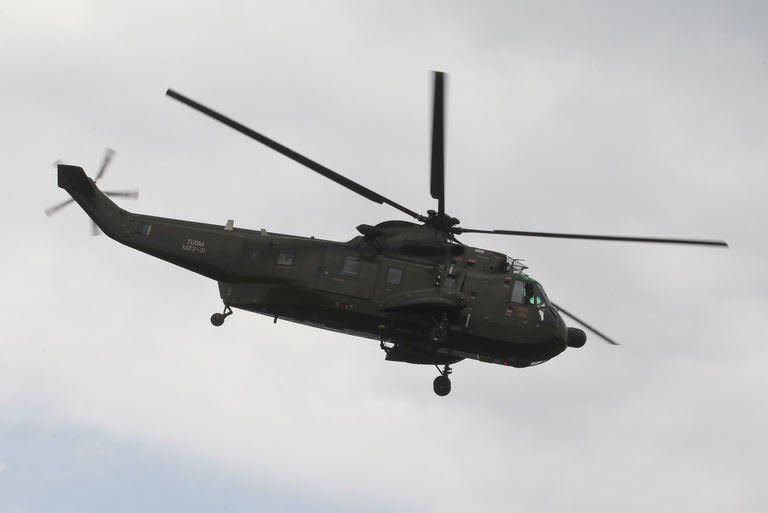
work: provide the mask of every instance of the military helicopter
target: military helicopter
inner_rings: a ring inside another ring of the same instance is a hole
[[[166,95],[257,141],[342,186],[378,204],[386,204],[413,218],[415,222],[393,220],[356,226],[359,234],[346,243],[235,227],[232,219],[223,226],[143,215],[120,209],[78,166],[58,165],[58,186],[66,190],[104,232],[118,242],[217,281],[224,308],[210,317],[212,325],[220,327],[236,308],[315,327],[377,340],[388,361],[434,365],[439,373],[432,385],[438,397],[450,393],[452,365],[466,358],[520,368],[542,363],[570,348],[582,348],[587,338],[584,330],[566,325],[561,313],[611,344],[617,342],[550,300],[539,282],[527,274],[524,263],[494,251],[463,245],[456,236],[471,233],[555,238],[726,246],[722,241],[463,228],[445,209],[444,164],[444,73],[434,72],[430,192],[438,207],[422,215],[169,88]]]

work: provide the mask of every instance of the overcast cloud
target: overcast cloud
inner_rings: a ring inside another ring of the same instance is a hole
[[[768,426],[765,329],[768,285],[765,194],[768,189],[768,9],[764,2],[508,2],[361,3],[241,2],[37,2],[0,0],[0,153],[4,186],[0,360],[0,512],[193,511],[759,512],[768,505],[765,431]],[[624,343],[614,348],[595,339],[539,367],[521,370],[466,361],[455,366],[452,395],[440,399],[431,390],[434,368],[386,362],[375,343],[238,312],[217,330],[207,320],[221,306],[215,283],[89,233],[88,219],[76,206],[47,219],[42,210],[67,196],[57,186],[52,162],[60,158],[95,173],[106,146],[118,150],[103,186],[141,189],[141,198],[122,206],[145,213],[221,224],[233,217],[238,226],[347,240],[357,224],[400,218],[398,212],[360,198],[163,96],[168,86],[216,108],[416,211],[434,207],[427,192],[431,68],[449,71],[447,137],[447,210],[469,227],[726,239],[731,250],[466,235],[463,242],[526,259],[553,299]]]

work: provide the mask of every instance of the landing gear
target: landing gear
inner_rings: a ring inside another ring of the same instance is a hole
[[[431,329],[430,328],[429,339],[430,343],[434,346],[442,346],[446,339],[448,335],[448,331],[446,323],[441,322],[433,325]]]
[[[232,309],[227,305],[226,305],[222,313],[215,313],[210,316],[210,321],[213,326],[222,326],[226,318],[233,313]]]
[[[445,365],[442,370],[436,365],[438,372],[440,372],[440,376],[436,377],[433,382],[433,389],[435,393],[439,396],[445,396],[449,394],[451,390],[451,382],[448,376],[450,375],[452,371],[449,365]]]
[[[447,314],[443,313],[440,319],[435,319],[429,330],[428,337],[429,348],[433,350],[436,348],[443,346],[448,337],[448,323]]]

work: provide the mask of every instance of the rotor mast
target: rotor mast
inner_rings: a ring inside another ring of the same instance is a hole
[[[445,197],[444,164],[444,76],[444,72],[434,72],[434,88],[432,122],[431,165],[431,175],[430,190],[432,198],[438,199],[438,216],[445,216]]]
[[[430,193],[432,198],[438,200],[438,211],[428,210],[427,224],[445,233],[447,238],[453,238],[452,227],[459,224],[459,220],[447,215],[445,211],[445,89],[445,72],[434,71],[432,122],[431,159],[430,174]]]

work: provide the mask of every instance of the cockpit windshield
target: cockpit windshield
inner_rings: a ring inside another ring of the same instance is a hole
[[[512,286],[510,302],[515,303],[540,307],[546,306],[546,297],[540,285],[534,282],[519,280],[515,280]]]

